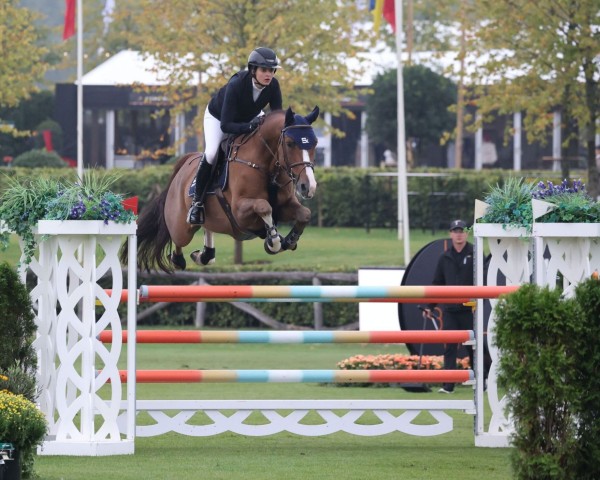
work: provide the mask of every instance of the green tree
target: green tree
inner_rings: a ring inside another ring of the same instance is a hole
[[[439,142],[444,133],[454,128],[455,115],[448,110],[456,101],[456,87],[452,81],[421,65],[403,67],[403,74],[405,110],[405,127],[409,145],[418,142]],[[390,70],[379,75],[374,79],[372,87],[373,93],[368,97],[366,106],[367,118],[366,128],[372,142],[379,143],[392,150],[397,150],[397,70]]]
[[[4,0],[0,5],[0,61],[2,66],[0,70],[0,108],[13,107],[18,105],[20,101],[29,97],[32,92],[36,91],[36,83],[42,80],[48,66],[44,59],[47,49],[39,44],[40,39],[33,22],[37,16],[28,9],[17,7],[17,0]],[[4,121],[0,117],[0,131],[16,134],[16,130],[12,124]]]
[[[524,128],[530,141],[546,141],[553,122],[552,112],[560,108],[563,120],[563,159],[569,145],[580,136],[586,146],[588,170],[588,192],[594,197],[600,195],[600,182],[594,156],[594,140],[600,108],[599,71],[600,31],[598,27],[598,15],[600,11],[598,0],[541,0],[534,2],[526,0],[480,0],[473,5],[488,19],[471,39],[469,49],[479,61],[470,82],[478,86],[472,90],[472,101],[477,107],[484,121],[497,113],[506,114],[521,111],[525,112]],[[563,176],[568,177],[567,163],[563,162]]]
[[[130,29],[128,41],[159,59],[159,68],[168,75],[168,85],[162,89],[175,100],[178,109],[186,110],[194,106],[198,107],[200,120],[209,97],[238,70],[245,67],[249,53],[254,47],[265,46],[273,48],[281,59],[282,67],[277,73],[282,85],[284,108],[291,105],[296,111],[305,112],[316,104],[333,115],[348,113],[341,105],[343,99],[357,98],[354,83],[361,73],[358,68],[351,68],[360,52],[369,48],[369,42],[375,33],[360,28],[360,22],[367,13],[357,8],[355,2],[348,0],[339,2],[304,0],[287,1],[271,0],[140,0],[135,28]],[[116,18],[129,15],[126,10],[131,2],[117,2]]]

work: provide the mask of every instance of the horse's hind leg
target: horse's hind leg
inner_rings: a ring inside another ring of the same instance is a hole
[[[206,266],[204,265],[214,264],[216,255],[216,250],[214,246],[214,233],[204,228],[204,247],[201,253],[198,249],[189,255],[196,264]]]
[[[174,252],[170,253],[168,257],[171,264],[178,270],[182,270],[182,271],[186,269],[186,261],[181,247],[176,247]]]

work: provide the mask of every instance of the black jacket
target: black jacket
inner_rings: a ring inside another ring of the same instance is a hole
[[[474,285],[473,249],[473,245],[467,242],[463,250],[459,253],[452,247],[443,253],[439,258],[432,283],[434,285],[463,285],[470,286]],[[449,311],[464,311],[471,310],[471,307],[467,307],[460,304],[446,304],[445,309]]]
[[[225,86],[221,88],[208,104],[208,110],[213,116],[221,121],[221,128],[224,133],[236,134],[247,133],[249,129],[249,122],[254,118],[268,105],[272,111],[282,109],[282,96],[278,80],[274,77],[270,84],[263,89],[255,103],[253,96],[252,76],[248,70],[244,70],[233,75]]]

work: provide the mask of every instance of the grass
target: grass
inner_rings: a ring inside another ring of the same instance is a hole
[[[282,433],[267,437],[248,437],[227,433],[212,437],[190,437],[172,433],[156,437],[136,439],[136,454],[131,456],[92,457],[40,456],[36,459],[35,469],[41,480],[151,479],[172,480],[198,479],[297,480],[319,479],[370,480],[401,479],[405,480],[470,479],[506,480],[512,478],[509,458],[511,449],[474,448],[473,416],[453,411],[454,430],[446,435],[420,438],[398,432],[378,437],[358,437],[343,433],[311,438]],[[220,368],[254,369],[258,368],[333,369],[338,361],[359,353],[394,353],[405,347],[389,345],[226,345],[137,345],[137,360],[139,369]],[[363,266],[403,266],[403,245],[394,230],[371,230],[344,228],[308,228],[302,237],[297,251],[269,257],[263,250],[262,240],[243,242],[243,269],[354,271]],[[183,384],[179,385],[147,384],[137,386],[137,399],[441,399],[438,393],[410,393],[398,388],[337,387],[314,384],[241,384]],[[217,236],[217,271],[241,268],[233,265],[233,242],[229,237]],[[426,244],[437,238],[446,238],[446,231],[435,235],[411,230],[411,251],[413,255]],[[18,245],[14,237],[9,250],[0,253],[0,258],[16,266],[19,256]],[[472,388],[458,387],[452,399],[472,399]],[[195,245],[186,249],[185,253],[202,246],[199,234]],[[430,421],[425,413],[419,421]]]
[[[358,437],[343,433],[311,438],[282,433],[267,437],[248,437],[227,433],[212,437],[189,437],[173,433],[136,440],[136,453],[132,456],[91,457],[38,456],[36,460],[36,470],[42,480],[115,479],[206,479],[291,480],[322,479],[326,480],[449,479],[470,479],[506,480],[512,478],[509,459],[510,449],[474,448],[473,425],[474,417],[460,412],[453,412],[455,430],[445,435],[425,438],[410,436],[399,432],[377,437]],[[141,345],[137,347],[138,368],[275,368],[335,368],[336,362],[355,354],[405,352],[404,346],[351,344],[263,345]],[[441,399],[438,393],[410,393],[398,388],[371,388],[326,386],[317,384],[147,384],[136,386],[139,399],[389,399]],[[472,388],[459,385],[452,399],[472,399]],[[421,422],[431,421],[427,414],[422,414]]]
[[[243,266],[234,266],[234,242],[230,237],[223,235],[216,235],[217,258],[214,267],[200,267],[189,261],[189,254],[194,250],[202,248],[202,235],[198,234],[192,244],[183,249],[190,270],[221,271],[233,269],[241,269],[249,271],[259,269],[318,271],[328,272],[339,271],[356,271],[361,267],[382,266],[391,267],[404,266],[403,241],[398,239],[396,230],[386,229],[373,229],[368,232],[360,228],[328,228],[308,227],[302,236],[296,251],[283,253],[276,255],[269,255],[265,253],[262,240],[256,239],[242,243],[243,257]],[[410,235],[410,247],[411,255],[416,254],[421,247],[436,239],[448,237],[446,232],[439,232],[435,235],[419,230],[411,230]],[[8,261],[12,265],[16,265],[20,254],[17,238],[13,236],[8,250],[0,252],[0,259]]]

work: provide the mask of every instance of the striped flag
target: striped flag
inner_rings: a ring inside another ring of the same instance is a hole
[[[395,20],[395,0],[370,0],[370,8],[372,15],[373,13],[374,30],[377,31],[379,30],[381,23],[381,17],[385,18],[387,22],[391,25],[394,32],[396,31]]]

